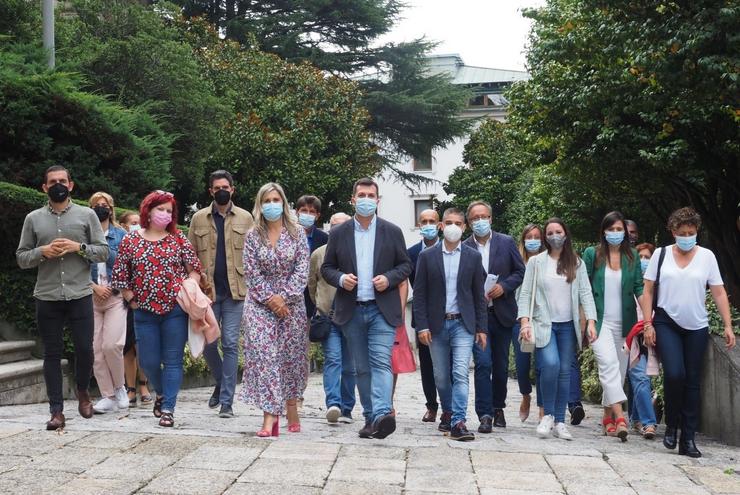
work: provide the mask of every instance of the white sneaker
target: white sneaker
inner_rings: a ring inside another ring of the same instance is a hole
[[[341,423],[347,424],[351,424],[353,423],[353,419],[351,416],[347,416],[343,415],[339,417],[338,422]]]
[[[330,406],[326,413],[326,418],[327,422],[332,424],[337,423],[338,420],[341,415],[341,410],[336,406]]]
[[[550,415],[544,415],[540,421],[536,429],[537,436],[540,438],[546,438],[549,436],[554,424],[554,416]]]
[[[109,398],[108,397],[104,397],[95,404],[93,406],[94,413],[101,414],[109,413],[118,411],[117,401]]]
[[[119,409],[126,410],[130,407],[130,403],[125,385],[115,390],[115,400]]]
[[[571,441],[573,437],[566,427],[565,423],[557,423],[554,427],[553,432],[553,436],[561,439]]]

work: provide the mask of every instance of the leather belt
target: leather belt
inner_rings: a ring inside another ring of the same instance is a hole
[[[461,318],[461,314],[459,313],[446,313],[445,316],[445,320],[456,320]]]
[[[356,304],[360,306],[366,306],[375,305],[377,301],[373,300],[369,300],[367,301],[356,301]]]

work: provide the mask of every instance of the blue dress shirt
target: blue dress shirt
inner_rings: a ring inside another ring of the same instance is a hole
[[[442,245],[443,258],[445,274],[446,294],[446,313],[459,313],[457,298],[457,282],[461,252],[461,244],[459,241],[458,244],[452,251],[448,251],[446,245]]]
[[[367,301],[375,299],[375,291],[373,283],[374,250],[376,231],[376,216],[374,215],[367,229],[363,229],[357,219],[353,217],[354,225],[354,235],[357,265],[357,274],[358,279],[357,290],[357,301]]]

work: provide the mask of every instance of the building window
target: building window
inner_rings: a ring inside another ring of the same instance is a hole
[[[431,197],[426,199],[414,199],[414,212],[413,225],[416,225],[418,219],[422,211],[429,209],[433,209],[433,202]]]
[[[429,151],[423,155],[419,157],[414,157],[412,163],[413,171],[432,171],[432,153],[430,148]]]

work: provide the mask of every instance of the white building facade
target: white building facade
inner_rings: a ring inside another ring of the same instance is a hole
[[[426,157],[413,157],[398,165],[402,170],[415,173],[430,179],[432,183],[409,187],[397,181],[388,173],[375,178],[379,184],[381,200],[379,206],[379,215],[393,222],[402,229],[408,247],[421,239],[416,221],[421,210],[433,207],[434,201],[444,201],[449,199],[443,190],[443,186],[455,168],[464,165],[463,158],[464,147],[470,139],[468,135],[455,140],[443,148],[433,148]],[[448,73],[453,83],[465,86],[471,89],[473,95],[468,106],[460,116],[461,119],[473,119],[477,120],[476,126],[485,119],[505,120],[507,103],[502,94],[513,82],[529,79],[526,72],[466,66],[459,54],[430,56],[430,72],[435,73]]]

